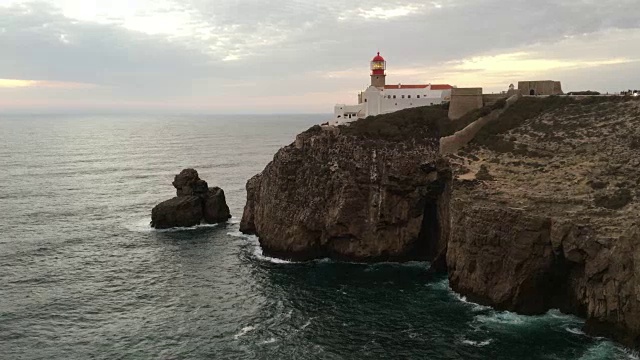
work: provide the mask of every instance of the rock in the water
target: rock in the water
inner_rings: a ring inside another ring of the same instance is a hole
[[[201,191],[202,183],[200,181],[197,171],[194,169],[184,169],[177,175],[176,175],[172,184],[177,190],[176,196],[187,196],[194,195],[194,189],[198,183]],[[206,187],[206,181],[205,184]]]
[[[223,190],[218,187],[209,188],[207,182],[199,178],[197,171],[193,169],[184,169],[174,178],[173,185],[176,189],[177,197],[163,202],[153,208],[151,226],[160,229],[175,227],[187,227],[197,225],[203,222],[208,223],[219,223],[227,221],[231,216],[226,201]]]
[[[203,217],[203,200],[197,196],[180,196],[165,201],[155,206],[152,210],[152,221],[151,226],[158,229],[163,229],[175,227],[188,227],[200,224]]]
[[[203,214],[205,222],[210,223],[218,223],[227,221],[231,217],[229,209],[226,203],[225,195],[223,190],[219,187],[215,187],[208,190],[207,198],[206,196],[204,206],[204,212]]]

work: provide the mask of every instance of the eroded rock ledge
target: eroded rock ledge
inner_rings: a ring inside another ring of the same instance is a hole
[[[448,154],[439,153],[439,139],[473,123],[473,113],[450,126],[443,123],[437,107],[412,109],[359,121],[348,127],[324,129],[317,127],[299,135],[294,143],[280,150],[264,171],[247,182],[248,196],[240,230],[257,235],[265,252],[273,256],[298,259],[325,257],[363,261],[426,259],[448,272],[452,288],[478,303],[527,314],[538,314],[553,308],[585,317],[588,333],[610,336],[628,346],[640,347],[640,201],[640,103],[623,97],[603,97],[578,100],[565,97],[521,98],[506,109],[492,109],[499,114],[488,116],[486,109],[476,117],[484,116],[483,127],[465,147]]]

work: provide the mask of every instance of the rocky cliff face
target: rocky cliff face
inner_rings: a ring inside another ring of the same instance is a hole
[[[439,225],[437,219],[439,201],[446,187],[447,169],[437,162],[438,150],[438,127],[419,127],[408,138],[401,134],[410,131],[415,121],[429,116],[434,119],[446,119],[446,110],[433,108],[412,113],[418,118],[406,122],[399,127],[373,119],[367,127],[313,128],[299,135],[294,143],[280,150],[262,173],[252,178],[247,185],[248,198],[241,224],[241,231],[257,234],[264,252],[273,256],[297,259],[327,257],[360,261],[401,260],[432,257],[438,251]]]
[[[609,335],[630,346],[640,346],[640,245],[638,188],[640,184],[640,102],[617,99],[584,100],[523,98],[494,123],[487,125],[467,147],[448,157],[456,174],[450,206],[451,235],[448,242],[447,263],[452,288],[478,302],[509,310],[530,314],[540,313],[554,307],[586,317],[588,330],[593,333]]]
[[[630,346],[640,346],[640,191],[640,102],[622,98],[589,98],[582,100],[560,97],[518,99],[505,109],[497,109],[497,116],[485,116],[492,109],[478,112],[484,117],[482,129],[473,128],[474,139],[462,148],[446,146],[450,153],[439,153],[439,139],[460,129],[443,126],[437,110],[411,110],[355,122],[351,126],[326,129],[315,128],[299,135],[294,144],[280,150],[263,172],[247,183],[248,197],[240,230],[257,234],[265,252],[273,256],[302,259],[321,257],[366,261],[386,260],[427,259],[448,272],[452,288],[477,302],[527,314],[539,314],[553,307],[585,317],[588,332],[610,336]]]

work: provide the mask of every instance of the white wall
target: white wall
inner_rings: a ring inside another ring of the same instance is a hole
[[[332,125],[337,125],[356,120],[358,118],[388,113],[408,108],[440,104],[450,99],[451,90],[431,90],[428,88],[384,89],[382,90],[370,85],[361,95],[362,104],[354,105],[337,104],[334,108],[334,117],[330,123]]]
[[[351,105],[341,104],[337,104],[334,108],[334,117],[330,123],[332,125],[337,125],[356,120],[358,116],[365,117],[364,115],[363,104]]]

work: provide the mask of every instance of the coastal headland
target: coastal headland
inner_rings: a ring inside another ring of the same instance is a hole
[[[361,119],[344,126],[315,126],[297,136],[296,141],[278,151],[266,168],[247,182],[247,199],[240,230],[257,235],[265,255],[301,260],[325,257],[364,262],[419,260],[431,261],[433,269],[447,272],[452,288],[475,302],[525,314],[539,314],[554,308],[584,317],[588,334],[606,335],[630,347],[640,347],[640,200],[640,102],[637,97],[613,96],[587,97],[554,96],[544,97],[522,97],[518,95],[469,112],[455,120],[449,120],[447,104],[421,107]]]

